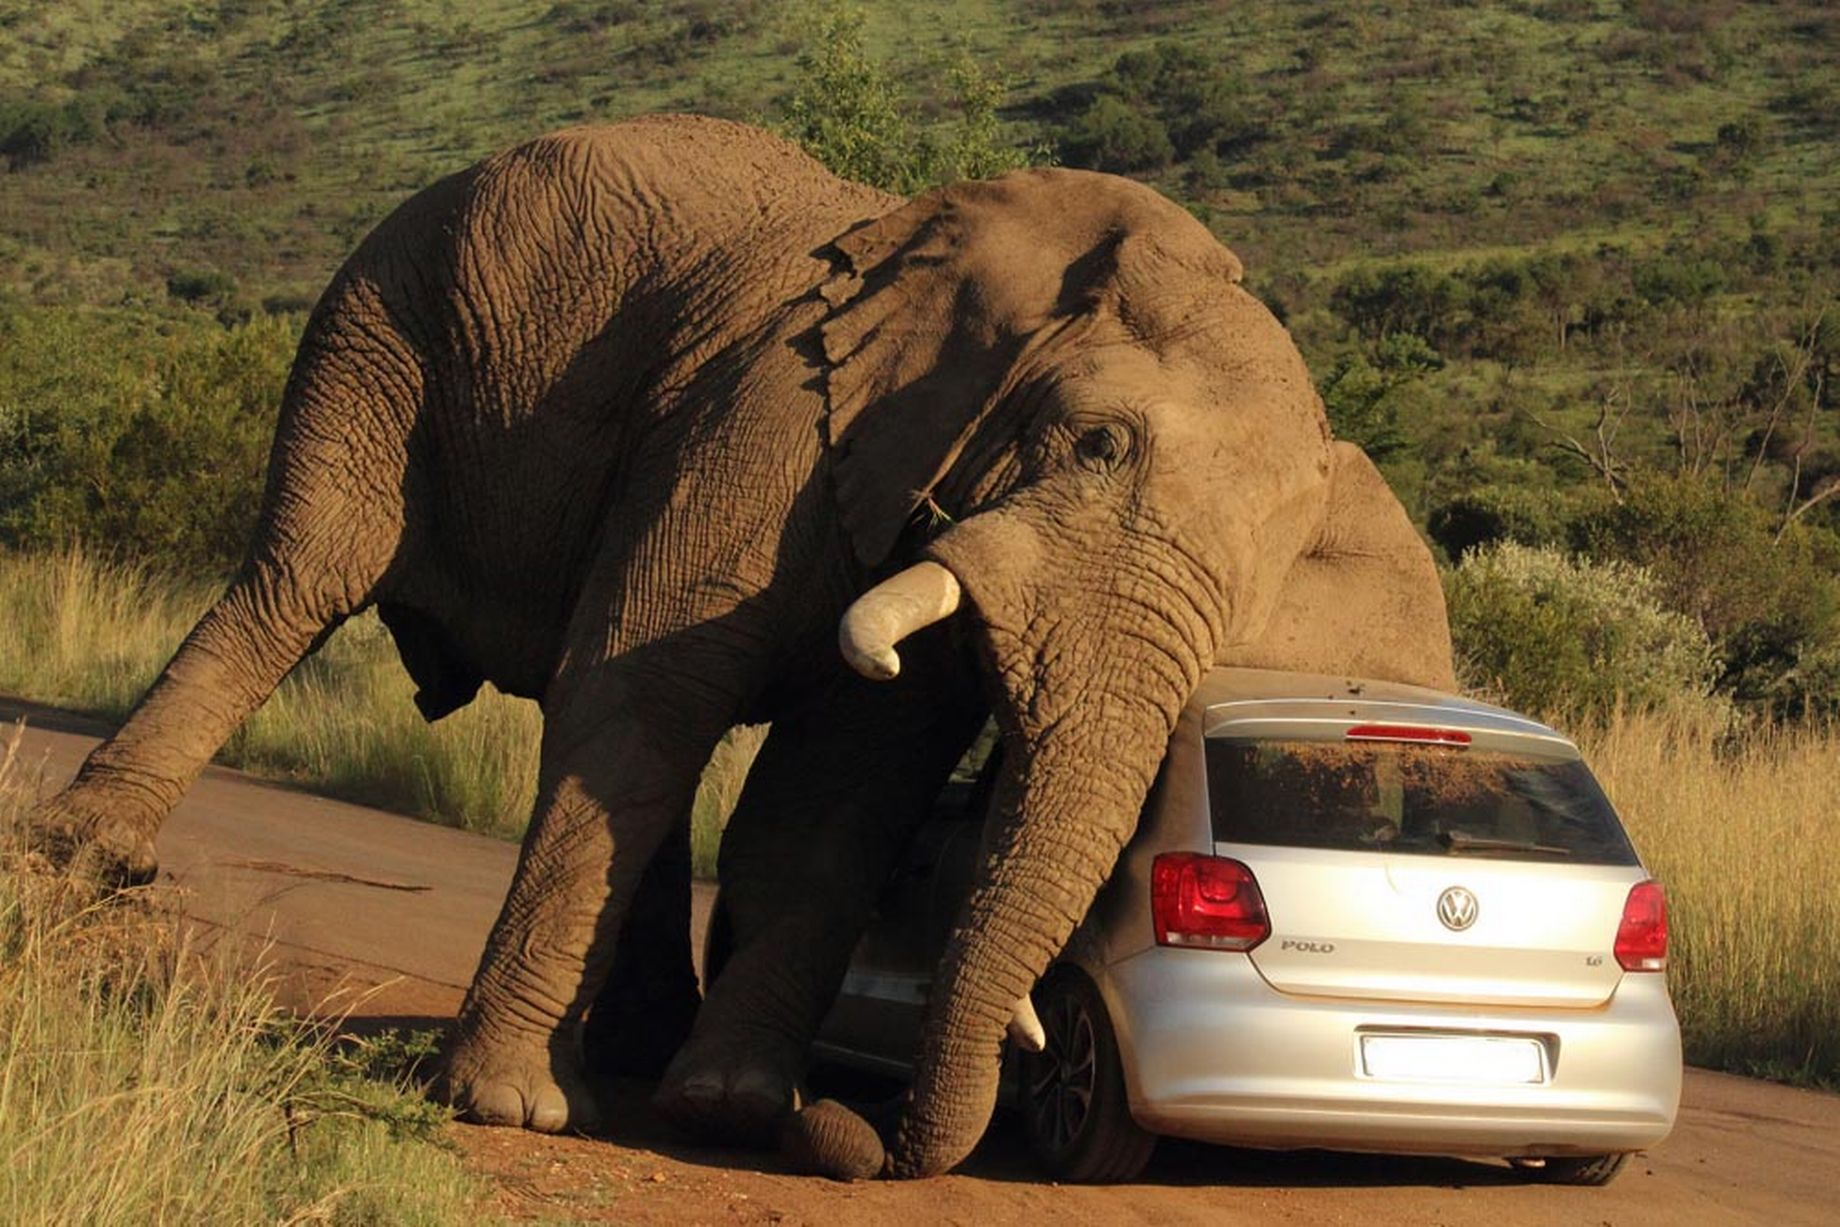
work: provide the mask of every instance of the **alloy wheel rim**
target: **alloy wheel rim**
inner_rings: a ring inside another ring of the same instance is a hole
[[[1044,1050],[1032,1059],[1028,1092],[1035,1135],[1055,1154],[1065,1153],[1082,1135],[1090,1118],[1097,1074],[1095,1037],[1092,1018],[1084,1004],[1071,994],[1058,995],[1043,1021],[1047,1040]]]

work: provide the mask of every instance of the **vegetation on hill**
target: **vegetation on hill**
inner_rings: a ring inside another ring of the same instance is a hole
[[[1692,1061],[1830,1085],[1840,1082],[1840,897],[1834,893],[1840,634],[1840,13],[1816,0],[1508,0],[1490,5],[957,0],[851,7],[833,0],[66,0],[0,0],[0,547],[0,687],[109,714],[124,711],[238,558],[258,496],[279,388],[306,308],[365,231],[412,191],[496,149],[552,127],[672,108],[775,125],[838,170],[899,192],[1044,159],[1135,175],[1184,203],[1245,259],[1250,285],[1294,331],[1339,433],[1368,447],[1440,556],[1467,682],[1509,702],[1567,717],[1676,906],[1674,988]],[[0,1199],[15,1217],[446,1218],[467,1195],[412,1103],[274,1014],[261,993],[169,977],[167,963],[90,957],[121,911],[59,910],[0,872],[0,1145],[15,1156]],[[226,750],[229,760],[448,822],[515,835],[528,806],[538,718],[529,704],[492,694],[432,728],[420,723],[378,624],[358,618],[301,668]],[[712,764],[697,805],[696,852],[705,873],[757,736],[741,735]],[[176,1073],[156,1099],[135,1078],[148,1061]],[[359,1110],[281,1129],[329,1102]]]
[[[900,191],[1043,159],[1134,174],[1184,202],[1247,260],[1249,282],[1292,327],[1339,433],[1368,447],[1446,562],[1501,540],[1651,568],[1664,606],[1695,620],[1714,645],[1720,690],[1748,707],[1840,711],[1840,131],[1840,15],[1817,3],[1524,0],[1494,5],[1123,5],[1104,0],[1009,0],[857,7],[831,0],[562,0],[538,9],[504,0],[205,0],[41,5],[0,0],[0,543],[31,549],[82,538],[189,575],[231,569],[254,507],[277,390],[303,309],[366,228],[413,190],[491,150],[550,127],[672,107],[773,123],[842,172]],[[1508,677],[1473,673],[1469,680],[1516,697]]]

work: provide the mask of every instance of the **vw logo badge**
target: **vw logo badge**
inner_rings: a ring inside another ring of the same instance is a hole
[[[1454,931],[1463,931],[1472,926],[1478,915],[1478,902],[1472,892],[1460,886],[1454,886],[1445,890],[1438,898],[1436,908],[1438,918],[1445,927]]]

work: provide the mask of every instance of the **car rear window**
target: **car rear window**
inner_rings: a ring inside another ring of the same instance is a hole
[[[1605,795],[1581,760],[1402,743],[1208,738],[1206,748],[1210,806],[1216,841],[1434,856],[1470,856],[1596,864],[1636,864],[1636,857]]]

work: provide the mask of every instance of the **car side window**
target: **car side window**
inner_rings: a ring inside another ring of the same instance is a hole
[[[989,720],[963,756],[942,791],[934,810],[935,818],[981,823],[987,813],[991,796],[1001,769],[1001,749],[994,722]]]

